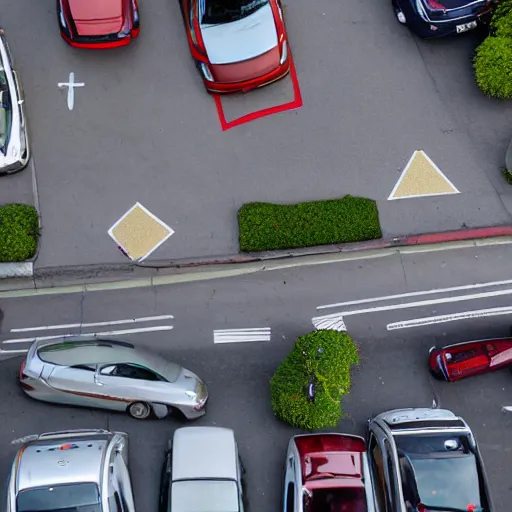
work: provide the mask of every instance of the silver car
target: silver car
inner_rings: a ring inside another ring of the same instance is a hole
[[[206,386],[197,375],[148,351],[136,348],[130,343],[81,336],[37,341],[32,344],[20,369],[20,383],[25,393],[35,399],[54,403],[106,409],[127,412],[136,419],[145,419],[153,415],[161,419],[171,413],[180,412],[188,419],[195,419],[205,414],[205,407],[208,396]]]
[[[475,437],[466,422],[447,409],[407,408],[384,412],[369,420],[368,427],[368,454],[375,492],[380,511],[411,512],[419,510],[445,512],[459,511],[490,512],[494,511],[484,466]]]
[[[32,512],[37,511],[70,512],[135,512],[134,503],[128,467],[128,438],[125,433],[102,430],[72,430],[29,436],[13,442],[23,444],[15,459],[9,476],[6,512]]]
[[[231,429],[216,427],[184,427],[176,430],[168,448],[162,473],[160,500],[160,512],[244,512],[244,489],[243,480],[244,470],[239,455],[234,433]]]
[[[3,30],[0,30],[0,176],[17,172],[25,168],[29,161],[30,155],[22,86],[18,74],[13,68],[13,62]]]

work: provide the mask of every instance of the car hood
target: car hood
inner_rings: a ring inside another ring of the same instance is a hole
[[[249,16],[230,23],[215,25],[201,25],[201,32],[208,57],[211,64],[228,64],[248,60],[268,52],[278,44],[277,31],[271,5],[267,4]]]
[[[123,22],[123,11],[122,0],[69,0],[70,10],[75,23],[76,29],[79,35],[87,36],[102,35],[120,32]]]
[[[75,21],[96,21],[107,20],[113,18],[122,17],[123,12],[123,0],[68,0],[70,9],[72,16]]]

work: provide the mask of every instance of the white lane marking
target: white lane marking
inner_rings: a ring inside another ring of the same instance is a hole
[[[319,306],[316,308],[317,310],[361,304],[374,302],[378,302],[402,298],[412,297],[424,295],[440,294],[452,291],[456,291],[476,289],[497,286],[502,286],[512,284],[512,279],[510,280],[506,280],[483,283],[446,288],[434,289],[423,291],[412,292],[364,299],[331,304]]]
[[[490,297],[503,296],[512,294],[512,289],[508,289],[489,292],[484,292],[476,294],[450,297],[406,303],[355,310],[350,310],[324,316],[324,318],[333,318],[338,315],[345,316],[379,312],[384,311],[388,311],[418,307],[439,304],[480,299]]]
[[[164,325],[160,326],[155,326],[143,328],[130,329],[88,333],[69,333],[58,335],[46,336],[27,338],[9,339],[2,341],[3,344],[24,343],[47,340],[58,339],[64,337],[74,336],[78,337],[83,336],[105,336],[126,335],[145,332],[168,331],[173,329],[173,326],[169,325]]]
[[[424,326],[434,324],[470,319],[512,314],[512,307],[499,307],[497,308],[493,308],[480,310],[468,311],[459,313],[442,315],[407,320],[405,321],[392,323],[387,325],[387,331],[401,329]]]
[[[67,103],[69,110],[73,110],[74,104],[74,91],[75,87],[84,87],[86,83],[80,82],[74,82],[75,77],[74,72],[70,72],[69,77],[69,82],[65,83],[59,83],[57,84],[59,88],[63,88],[68,87]]]
[[[11,353],[19,353],[19,354],[28,352],[28,349],[7,350],[2,349],[0,349],[0,355],[6,353],[4,354]]]
[[[214,343],[233,343],[242,342],[265,341],[271,341],[271,330],[270,326],[265,328],[232,329],[222,330],[214,330]]]
[[[125,324],[134,323],[139,323],[174,319],[174,315],[158,315],[160,316],[155,316],[109,321],[89,323],[60,324],[25,328],[20,328],[10,329],[10,332],[23,332],[38,331],[55,330],[66,329],[81,328],[96,327]]]
[[[312,318],[312,322],[314,326],[318,331],[323,329],[327,330],[346,331],[346,326],[343,320],[343,316],[339,314],[335,315],[329,315],[316,317]]]

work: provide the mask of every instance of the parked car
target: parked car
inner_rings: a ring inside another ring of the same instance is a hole
[[[266,85],[282,78],[289,72],[290,66],[288,43],[282,8],[279,0],[181,0],[187,36],[191,52],[208,91],[215,93],[246,92],[252,89]]]
[[[136,419],[146,419],[153,414],[160,418],[179,410],[187,419],[194,419],[204,415],[208,395],[206,386],[198,376],[176,364],[168,361],[156,354],[138,348],[127,342],[99,339],[90,337],[65,337],[57,339],[36,341],[31,346],[21,366],[19,380],[25,393],[35,399],[54,403],[107,409],[116,411],[127,412]]]
[[[492,339],[464,342],[446,346],[441,348],[431,347],[429,354],[429,369],[433,376],[441,380],[452,382],[471,376],[491,372],[503,368],[512,364],[512,338],[503,338],[499,339]]]
[[[244,490],[243,477],[244,471],[238,451],[234,433],[231,429],[216,427],[184,427],[176,430],[172,439],[169,443],[162,471],[160,499],[160,512],[244,512]]]
[[[460,511],[493,512],[486,475],[476,441],[469,427],[464,420],[450,411],[441,409],[411,408],[384,412],[369,420],[368,429],[368,454],[379,511],[391,510],[395,512],[427,512],[434,511],[445,512]]]
[[[124,46],[130,44],[132,40],[138,37],[140,29],[139,8],[136,0],[103,0],[99,1],[83,0],[57,0],[57,15],[62,38],[70,45],[77,48],[102,49]]]
[[[6,512],[134,512],[135,510],[128,465],[128,438],[125,433],[102,430],[72,430],[29,436],[18,440],[22,445],[13,462],[7,489],[7,505]]]
[[[19,75],[14,69],[12,56],[3,30],[0,29],[0,176],[22,171],[28,164],[30,157],[30,151],[26,121],[23,91]]]
[[[392,5],[398,22],[407,25],[417,36],[424,38],[431,38],[464,33],[474,29],[482,22],[487,22],[489,18],[491,9],[498,0],[392,0]]]
[[[375,512],[375,507],[372,486],[364,438],[347,434],[323,433],[321,434],[308,434],[294,436],[289,443],[285,462],[283,512],[320,512],[333,510],[341,512]]]

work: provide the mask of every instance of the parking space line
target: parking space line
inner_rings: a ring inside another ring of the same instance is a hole
[[[352,315],[356,315],[386,311],[390,311],[402,309],[406,309],[431,305],[465,301],[491,297],[503,296],[512,294],[512,289],[507,289],[505,290],[499,290],[474,294],[435,299],[407,303],[403,303],[357,310],[349,310],[325,316],[325,318],[333,318],[337,315],[345,316]]]
[[[392,323],[387,325],[387,331],[393,330],[424,326],[441,323],[463,320],[512,314],[512,307],[499,307],[480,310],[469,311],[458,313],[412,319],[404,321]]]
[[[218,344],[223,343],[252,342],[255,341],[271,341],[271,327],[266,327],[264,328],[233,329],[219,330],[214,330],[214,343]]]
[[[396,299],[427,295],[447,293],[446,292],[467,290],[483,288],[503,286],[512,284],[512,279],[510,280],[506,280],[483,283],[446,288],[433,289],[424,291],[411,292],[400,294],[370,298],[358,300],[337,303],[319,306],[315,309],[319,310],[367,303],[386,301]]]
[[[225,131],[260,118],[286,111],[300,108],[303,104],[302,96],[294,62],[290,52],[290,75],[292,82],[294,94],[294,99],[290,102],[284,104],[271,107],[247,114],[236,119],[229,121],[226,120],[220,95],[216,94],[213,94],[218,115],[222,130]]]
[[[34,331],[57,330],[64,329],[83,328],[116,325],[135,323],[139,323],[174,319],[173,315],[161,315],[155,316],[109,321],[88,323],[60,324],[34,327],[10,329],[10,332],[29,332]]]
[[[142,328],[129,329],[87,333],[68,333],[59,335],[25,338],[15,338],[2,341],[3,344],[30,343],[37,341],[56,339],[69,336],[107,336],[126,335],[147,332],[169,331],[173,329],[173,326],[169,325],[162,325],[158,326],[154,326]]]

